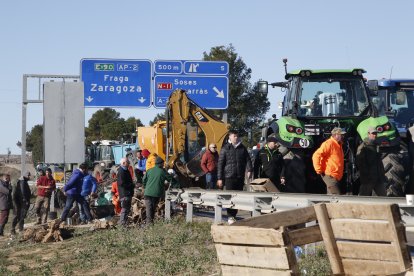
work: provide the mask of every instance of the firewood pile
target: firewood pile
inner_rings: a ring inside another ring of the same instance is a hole
[[[60,226],[60,219],[57,219],[50,222],[46,225],[41,225],[28,228],[24,231],[21,241],[31,241],[39,243],[39,242],[43,243],[63,241],[64,240],[72,237],[73,235],[74,229],[63,226]]]

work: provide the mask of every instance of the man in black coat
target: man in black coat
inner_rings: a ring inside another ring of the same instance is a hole
[[[220,153],[218,163],[217,187],[222,188],[223,186],[223,180],[226,190],[243,190],[245,177],[247,172],[247,178],[250,178],[252,170],[252,166],[251,162],[250,157],[246,148],[240,141],[238,136],[238,132],[233,130],[229,132],[229,143],[223,146]],[[229,224],[233,223],[237,214],[237,209],[227,209],[227,213],[229,217]]]
[[[25,175],[18,180],[12,194],[13,202],[14,210],[13,208],[14,215],[13,222],[12,220],[11,234],[16,234],[15,228],[16,228],[17,224],[21,233],[24,229],[24,220],[27,214],[28,208],[29,210],[30,204],[31,192],[29,187],[28,182],[31,176],[30,172],[26,172]]]
[[[269,178],[276,187],[281,191],[283,191],[285,182],[284,173],[284,163],[282,154],[278,150],[277,143],[277,139],[274,137],[267,137],[267,144],[259,151],[254,163],[254,178]]]
[[[129,213],[131,208],[131,203],[132,197],[134,193],[134,186],[131,174],[128,169],[129,165],[129,162],[127,158],[122,158],[120,161],[120,167],[118,168],[117,181],[119,196],[121,206],[121,210],[119,224],[123,226],[126,226],[128,218]]]

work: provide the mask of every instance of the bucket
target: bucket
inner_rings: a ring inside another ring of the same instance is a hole
[[[57,218],[57,212],[53,211],[50,211],[48,216],[50,220],[53,220]]]

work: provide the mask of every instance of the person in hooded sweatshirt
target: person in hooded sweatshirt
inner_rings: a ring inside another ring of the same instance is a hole
[[[65,222],[68,216],[69,212],[73,205],[75,201],[80,204],[84,211],[88,222],[92,222],[92,218],[90,213],[88,204],[81,195],[83,182],[84,177],[86,176],[88,171],[86,163],[80,164],[78,169],[74,170],[69,180],[65,185],[63,189],[67,197],[65,206],[63,212],[61,216],[61,222]]]
[[[374,190],[377,196],[386,196],[385,183],[386,185],[385,173],[382,161],[381,155],[378,150],[378,145],[376,142],[377,134],[377,130],[373,127],[368,127],[368,136],[359,146],[357,150],[356,159],[357,166],[359,170],[360,174],[360,181],[361,183],[359,193],[360,196],[371,196]]]
[[[18,180],[16,185],[13,190],[12,196],[13,200],[13,204],[14,210],[13,208],[14,215],[13,222],[12,220],[11,234],[16,234],[15,228],[16,228],[17,224],[21,233],[24,229],[24,220],[27,214],[28,208],[29,210],[30,204],[31,192],[29,187],[28,182],[31,176],[30,172],[26,172],[23,177]]]

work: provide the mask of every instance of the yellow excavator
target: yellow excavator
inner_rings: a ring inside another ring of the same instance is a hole
[[[200,165],[201,158],[208,145],[215,142],[219,153],[227,136],[229,125],[199,106],[187,96],[186,91],[177,89],[171,93],[166,110],[166,121],[160,121],[150,127],[139,127],[137,130],[137,137],[139,145],[141,149],[148,149],[151,153],[155,152],[166,161],[166,168],[172,168],[176,171],[183,186],[199,186],[198,178],[204,174]]]

